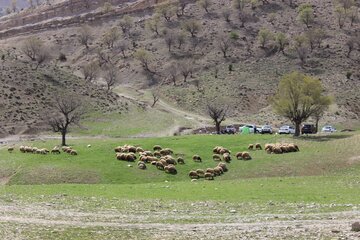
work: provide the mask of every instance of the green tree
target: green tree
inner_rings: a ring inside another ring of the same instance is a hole
[[[342,6],[338,6],[335,8],[335,12],[337,17],[338,24],[340,29],[342,29],[345,23],[347,15],[346,16],[346,12],[345,8],[341,7]]]
[[[307,26],[308,29],[310,25],[314,20],[314,11],[311,5],[307,4],[303,4],[299,6],[299,8],[298,19]]]
[[[258,34],[258,40],[262,48],[264,48],[267,43],[271,40],[273,39],[273,33],[269,30],[265,28],[264,28],[260,30]]]
[[[285,34],[281,32],[280,32],[276,34],[275,39],[276,42],[279,48],[279,52],[280,51],[284,54],[285,52],[284,51],[285,47],[289,44],[289,41]]]
[[[200,30],[200,25],[196,20],[192,19],[189,20],[185,22],[184,21],[183,28],[191,34],[191,37],[196,37],[196,33]]]
[[[318,79],[303,74],[298,72],[293,72],[284,76],[283,77],[279,84],[277,92],[271,101],[274,111],[278,114],[290,120],[295,126],[295,132],[294,136],[300,136],[300,125],[310,117],[314,115],[320,106],[329,105],[331,101],[329,96],[324,96],[323,93],[324,90],[321,83]]]

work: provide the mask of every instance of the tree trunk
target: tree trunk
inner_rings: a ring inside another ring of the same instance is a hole
[[[295,137],[300,136],[300,128],[301,122],[295,122],[295,134],[294,135]]]
[[[220,134],[220,124],[221,123],[217,122],[215,124],[217,134]]]
[[[320,118],[316,118],[315,121],[316,121],[315,124],[316,134],[318,131],[318,126]]]
[[[66,131],[63,131],[61,132],[62,136],[62,146],[66,146]]]

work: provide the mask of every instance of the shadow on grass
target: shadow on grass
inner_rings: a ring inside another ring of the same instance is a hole
[[[298,139],[308,141],[323,142],[336,140],[348,138],[354,135],[350,134],[328,134],[326,135],[305,135],[298,137]]]

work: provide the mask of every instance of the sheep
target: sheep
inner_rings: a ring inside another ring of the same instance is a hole
[[[227,172],[228,171],[227,166],[225,163],[220,162],[218,165],[218,167],[222,168],[223,172]]]
[[[138,164],[138,168],[142,170],[145,170],[147,168],[145,164],[140,162],[142,164]]]
[[[242,155],[242,159],[245,160],[251,160],[252,159],[249,153],[247,152],[243,152]]]
[[[173,153],[173,151],[169,148],[164,148],[166,149],[162,149],[159,151],[162,156],[168,155],[172,155]]]
[[[218,176],[219,176],[224,173],[223,169],[220,167],[218,166],[214,168],[214,173]]]
[[[255,145],[255,149],[258,150],[262,150],[261,144],[260,143],[256,143]]]
[[[201,169],[197,169],[196,172],[197,173],[199,177],[204,177],[205,171]]]
[[[157,161],[152,161],[151,164],[152,165],[156,166]]]
[[[169,155],[164,156],[163,158],[166,162],[167,164],[171,164],[176,165],[177,163],[175,159],[171,156]]]
[[[183,158],[182,157],[178,157],[177,159],[177,163],[180,164],[185,164],[185,162]]]
[[[91,144],[89,144],[88,143],[87,148],[91,148]]]
[[[155,151],[153,154],[154,156],[160,158],[162,156],[159,151]]]
[[[221,148],[218,153],[221,154],[227,153],[230,154],[231,153],[228,149],[221,147]]]
[[[223,156],[223,160],[228,163],[231,161],[231,157],[229,153],[224,153]]]
[[[162,159],[158,162],[161,162],[163,166],[167,166],[168,164],[165,159]]]
[[[154,151],[158,151],[162,150],[162,147],[159,145],[154,145],[153,149]]]
[[[280,146],[275,146],[272,150],[273,153],[278,154],[282,154],[283,152]]]
[[[14,147],[8,147],[8,149],[7,149],[9,153],[12,153],[14,151]]]
[[[173,174],[177,174],[177,171],[174,165],[167,165],[169,166],[165,166],[164,169],[166,173]]]
[[[205,172],[206,172],[214,174],[214,169],[212,168],[207,168]]]
[[[200,156],[198,155],[193,155],[192,159],[194,160],[192,161],[198,162],[202,162],[202,160]]]
[[[248,146],[248,150],[254,150],[254,145],[253,144],[249,144]]]
[[[156,162],[159,160],[155,157],[149,156],[147,156],[145,161],[146,163],[150,163],[154,161]]]
[[[140,147],[137,147],[136,150],[137,153],[141,153],[145,151]]]
[[[130,162],[134,162],[136,159],[137,158],[135,154],[131,153],[127,154],[126,155],[126,161]]]
[[[137,152],[137,148],[134,146],[127,145],[129,146],[127,146],[128,152],[132,153],[136,153]]]
[[[236,156],[237,160],[242,160],[242,152],[237,152],[235,156]]]
[[[20,152],[25,153],[25,146],[20,146],[19,148]]]
[[[154,154],[150,151],[145,151],[142,153],[146,156],[154,156]]]
[[[217,146],[213,148],[213,152],[214,154],[218,154],[221,147]]]
[[[117,160],[126,160],[126,154],[122,153],[117,153],[116,156]]]
[[[214,175],[211,173],[207,172],[204,174],[204,178],[207,180],[214,180]]]
[[[78,155],[77,151],[73,149],[70,151],[70,155]]]
[[[216,161],[221,161],[221,156],[218,154],[213,154],[213,160]]]
[[[191,179],[198,179],[199,177],[199,176],[196,171],[190,171],[189,174],[188,174]]]
[[[159,162],[156,162],[156,168],[160,170],[164,170],[164,166],[162,162],[161,161],[157,161]]]

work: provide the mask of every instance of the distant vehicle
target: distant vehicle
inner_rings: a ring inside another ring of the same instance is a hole
[[[233,125],[230,125],[226,126],[226,127],[224,131],[224,133],[229,134],[235,134],[236,133],[236,129]]]
[[[315,124],[304,124],[301,129],[301,134],[314,134],[316,133],[316,129],[314,125]]]
[[[269,125],[265,125],[261,127],[261,134],[266,134],[264,133],[272,134],[272,127]]]
[[[323,132],[330,133],[336,132],[336,129],[333,127],[329,125],[327,125],[323,127],[321,131]]]
[[[250,124],[246,124],[246,125],[239,127],[239,133],[242,133],[243,128],[247,127],[249,129],[249,133],[254,133],[256,128],[256,125]]]
[[[285,126],[281,126],[279,129],[278,133],[281,134],[295,134],[295,130],[294,127],[286,125]]]

